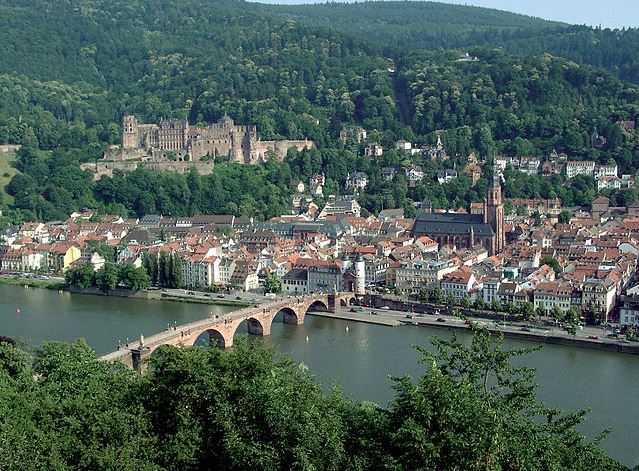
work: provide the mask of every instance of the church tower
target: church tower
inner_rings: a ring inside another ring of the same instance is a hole
[[[493,170],[493,175],[491,184],[488,188],[484,214],[484,222],[490,225],[494,231],[495,237],[492,245],[493,249],[491,255],[499,254],[503,251],[505,243],[504,226],[504,207],[502,199],[500,176],[496,165]]]

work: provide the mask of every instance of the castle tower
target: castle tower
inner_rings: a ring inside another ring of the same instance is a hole
[[[356,279],[355,290],[355,294],[359,296],[363,296],[366,294],[365,289],[365,261],[360,253],[357,257],[355,264],[355,273]]]
[[[122,149],[134,149],[138,148],[140,143],[139,138],[139,131],[138,124],[137,120],[134,115],[125,114],[123,117],[122,126]]]
[[[505,243],[504,228],[504,207],[502,199],[500,178],[497,166],[495,164],[493,172],[492,182],[487,191],[487,197],[485,205],[484,218],[484,222],[490,224],[495,234],[495,238],[492,247],[492,251],[491,255],[499,254],[503,251]]]

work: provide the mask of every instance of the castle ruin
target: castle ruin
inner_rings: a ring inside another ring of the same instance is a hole
[[[281,140],[263,141],[258,137],[255,125],[236,125],[229,116],[224,116],[221,120],[206,127],[191,126],[187,120],[162,120],[157,124],[140,124],[134,115],[125,114],[122,123],[122,142],[120,146],[111,146],[105,153],[102,159],[94,164],[84,164],[83,168],[94,172],[96,179],[104,175],[112,175],[113,170],[131,171],[140,166],[154,170],[165,170],[185,172],[194,167],[202,174],[211,173],[215,158],[222,158],[242,164],[254,164],[266,161],[270,153],[279,160],[283,159],[289,149],[294,148],[298,150],[311,149],[314,144],[309,140]]]

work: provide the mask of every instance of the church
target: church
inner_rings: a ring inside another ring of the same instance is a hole
[[[416,218],[412,231],[414,237],[425,235],[438,242],[440,246],[454,246],[458,249],[471,248],[479,245],[487,249],[491,256],[503,252],[505,240],[504,229],[504,210],[499,173],[495,171],[484,202],[483,214],[437,213],[433,213],[429,207]]]

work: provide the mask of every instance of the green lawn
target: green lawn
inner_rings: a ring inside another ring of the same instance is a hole
[[[9,204],[13,203],[13,197],[7,195],[5,191],[5,187],[11,179],[17,172],[13,165],[15,161],[15,153],[11,152],[6,153],[0,153],[0,191],[5,192],[4,198]]]

